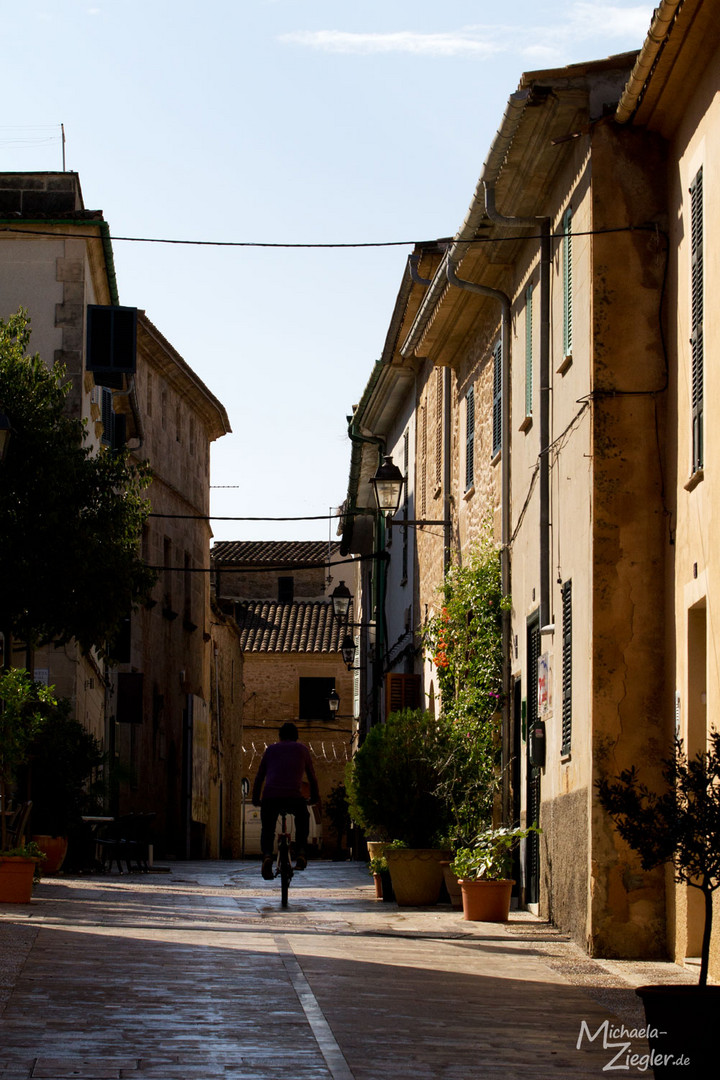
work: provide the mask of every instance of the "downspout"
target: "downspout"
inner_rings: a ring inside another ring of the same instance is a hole
[[[452,421],[451,394],[452,388],[450,367],[446,366],[443,372],[443,519],[445,523],[443,529],[443,571],[445,575],[450,567],[450,556],[452,540],[451,509],[451,425]],[[408,265],[411,278],[416,284],[427,287],[432,286],[432,279],[426,279],[420,276],[418,269],[420,256],[412,253],[408,258]]]
[[[550,483],[549,439],[550,421],[550,297],[551,262],[551,220],[546,217],[507,217],[496,209],[495,190],[497,180],[531,95],[531,89],[527,88],[511,96],[499,130],[492,145],[480,177],[487,216],[496,224],[518,230],[532,228],[540,230],[540,325],[539,494],[540,503],[539,524],[539,547],[540,627],[550,623]],[[511,649],[511,615],[506,611],[503,627],[503,652],[505,663],[503,675],[504,703],[503,726],[503,742],[504,762],[509,766],[511,754],[510,739]],[[511,812],[509,783],[505,771],[502,795],[504,820],[509,821]],[[510,551],[506,552],[508,581],[510,577]]]

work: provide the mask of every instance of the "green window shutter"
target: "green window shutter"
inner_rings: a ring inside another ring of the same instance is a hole
[[[526,417],[532,416],[533,388],[533,286],[528,284],[525,296],[525,413]]]
[[[571,355],[573,342],[573,313],[572,308],[573,302],[572,285],[572,211],[569,207],[562,218],[563,244],[563,357]]]
[[[562,598],[562,736],[561,754],[567,754],[571,751],[572,733],[572,581],[567,581],[562,586],[561,594]]]
[[[466,395],[466,458],[465,481],[465,489],[469,490],[472,486],[474,482],[474,446],[475,420],[474,387],[471,386]]]
[[[501,342],[498,342],[493,352],[493,423],[492,456],[500,452],[502,444],[502,355]]]
[[[703,172],[701,168],[690,187],[691,205],[691,356],[692,430],[692,473],[696,472],[703,467],[704,455],[704,348],[703,337],[704,295],[703,238]]]

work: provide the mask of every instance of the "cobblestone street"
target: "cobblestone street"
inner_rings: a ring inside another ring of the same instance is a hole
[[[377,901],[363,864],[313,863],[293,880],[289,909],[280,909],[278,884],[261,881],[257,862],[171,863],[164,872],[130,876],[59,877],[41,882],[30,906],[0,906],[0,1033],[0,1079],[216,1080],[427,1080],[498,1076],[504,1080],[600,1077],[617,1050],[603,1047],[602,1035],[577,1046],[583,1021],[593,1036],[605,1021],[631,1029],[644,1023],[632,986],[652,981],[694,981],[695,976],[674,966],[593,962],[557,931],[526,913],[513,913],[509,926],[466,922],[449,905],[417,910]],[[646,1054],[648,1045],[640,1038],[627,1052]]]

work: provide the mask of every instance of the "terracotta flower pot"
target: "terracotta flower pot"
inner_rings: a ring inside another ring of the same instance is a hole
[[[484,880],[473,880],[459,879],[462,896],[463,916],[465,920],[475,921],[503,922],[508,921],[512,890],[515,881],[508,879]]]
[[[441,861],[449,858],[449,851],[436,849],[389,848],[385,854],[387,860],[396,901],[399,906],[432,906],[438,902],[443,879],[443,872]]]
[[[462,910],[462,895],[458,877],[450,870],[451,860],[443,860],[441,864],[442,865],[445,884],[452,907],[456,910]]]
[[[42,865],[42,874],[53,874],[58,872],[62,866],[68,849],[68,838],[64,836],[54,836],[43,834],[35,834],[31,838],[45,854],[46,858]]]
[[[32,894],[33,878],[36,860],[32,858],[0,855],[0,903],[30,903]]]

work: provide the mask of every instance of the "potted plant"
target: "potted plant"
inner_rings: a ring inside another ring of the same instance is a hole
[[[456,874],[461,888],[464,919],[472,921],[508,921],[513,883],[511,877],[513,852],[519,842],[533,832],[541,832],[535,824],[527,828],[487,828],[477,835],[471,845],[459,848],[451,864],[451,871]]]
[[[21,783],[32,801],[31,821],[32,837],[48,856],[43,869],[50,874],[59,870],[68,848],[68,839],[81,833],[83,816],[101,812],[101,791],[91,779],[104,761],[99,743],[70,712],[70,703],[64,699],[59,701],[51,721],[43,725],[30,742],[27,764],[19,771]]]
[[[676,740],[674,754],[662,760],[665,788],[657,793],[641,782],[635,766],[612,778],[602,778],[596,782],[599,799],[621,836],[638,855],[645,871],[669,862],[673,867],[675,880],[703,892],[705,917],[698,986],[676,985],[637,987],[645,1009],[655,1077],[676,1076],[680,1070],[690,1077],[711,1075],[717,1052],[714,1040],[714,1023],[720,1003],[720,986],[707,986],[713,911],[713,894],[720,886],[720,732],[710,733],[708,750],[689,759],[680,740]],[[689,1056],[694,1071],[678,1069],[676,1063],[681,1056]]]
[[[390,715],[386,723],[372,727],[349,766],[346,780],[351,816],[363,828],[388,841],[399,841],[385,850],[396,899],[401,906],[422,906],[437,903],[443,880],[440,859],[449,857],[448,849],[438,848],[438,838],[447,833],[449,822],[447,807],[436,792],[438,781],[435,748],[438,726],[428,712],[407,709]]]
[[[394,896],[387,859],[382,855],[371,857],[368,864],[368,871],[373,878],[376,892],[376,899],[381,899],[387,902],[393,900]]]
[[[7,826],[9,798],[19,769],[26,760],[32,739],[46,721],[48,709],[56,703],[50,689],[32,681],[27,671],[9,668],[0,673],[0,808],[0,902],[30,902],[35,867],[43,853],[33,844],[9,843]]]

